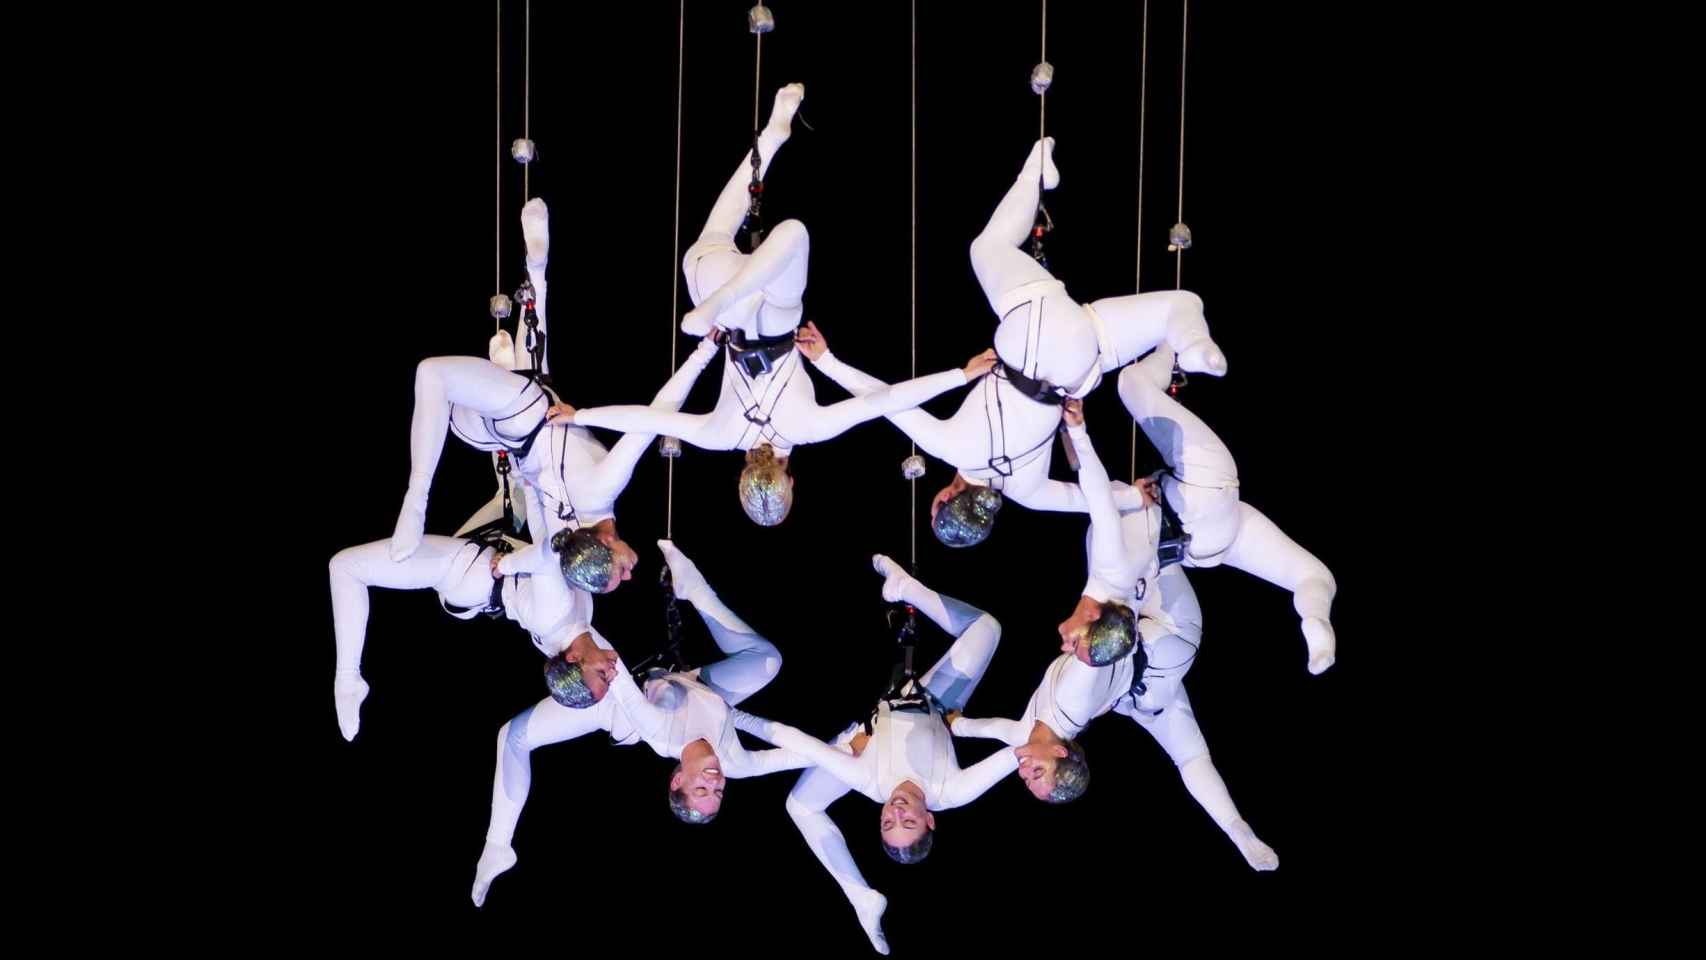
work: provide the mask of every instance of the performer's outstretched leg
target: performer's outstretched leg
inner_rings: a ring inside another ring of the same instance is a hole
[[[354,740],[360,726],[360,708],[370,688],[359,673],[369,607],[368,587],[399,589],[437,589],[446,600],[461,606],[479,606],[489,599],[492,580],[486,564],[480,562],[485,552],[468,540],[429,535],[409,559],[398,563],[389,559],[389,541],[379,541],[342,550],[330,560],[329,571],[337,655],[334,697],[340,728],[346,740]]]
[[[538,321],[538,332],[543,338],[547,327],[547,268],[549,249],[549,213],[543,198],[533,198],[524,205],[521,216],[526,256],[526,266],[530,282],[535,292],[535,311]],[[518,367],[530,367],[530,362],[525,359],[526,331],[525,322],[518,323],[516,342]],[[541,372],[548,374],[550,370],[548,352],[541,356]]]
[[[1332,666],[1336,658],[1336,636],[1330,621],[1331,604],[1336,592],[1336,582],[1330,570],[1318,559],[1286,535],[1268,518],[1249,504],[1239,502],[1240,519],[1237,533],[1223,561],[1292,592],[1294,607],[1302,620],[1301,626],[1307,643],[1310,673],[1320,674]]]
[[[963,709],[990,664],[1000,638],[1000,624],[992,616],[957,599],[940,595],[911,576],[895,561],[881,554],[873,557],[873,567],[886,578],[881,592],[886,601],[909,603],[957,639],[944,656],[922,675],[921,682],[948,709]]]
[[[705,623],[717,645],[728,656],[699,669],[699,679],[718,693],[733,707],[761,689],[778,675],[782,662],[781,655],[773,643],[761,636],[723,604],[694,564],[668,540],[658,540],[658,545],[670,570],[675,595],[693,606]]]
[[[594,709],[569,709],[547,696],[535,705],[521,712],[500,728],[497,740],[497,759],[493,790],[492,814],[471,894],[474,904],[482,907],[493,878],[513,867],[517,858],[511,844],[520,814],[530,791],[531,776],[530,753],[538,747],[571,739],[602,728],[604,712]]]
[[[1164,343],[1177,353],[1179,365],[1183,370],[1221,376],[1227,371],[1225,357],[1210,337],[1200,297],[1187,291],[1159,291],[1097,300],[1090,305],[1101,319],[1116,356],[1103,358],[1104,370],[1128,363]]]
[[[744,221],[749,201],[751,153],[749,149],[717,198],[698,240],[684,255],[683,268],[691,297],[696,305],[703,305],[723,286],[741,271],[747,260],[732,243]],[[775,153],[791,134],[791,121],[804,96],[803,84],[789,84],[777,92],[769,122],[758,138],[761,180],[765,175]],[[703,309],[690,312],[683,320],[682,329],[689,334],[705,335],[719,312],[732,300],[725,299],[708,314]],[[800,284],[791,297],[781,297],[782,304],[797,303],[804,284],[802,263]],[[767,240],[758,247],[761,251],[768,244]],[[772,265],[766,272],[777,272]]]
[[[1052,279],[1052,275],[1020,247],[1030,235],[1039,201],[1039,169],[1042,169],[1042,188],[1052,190],[1058,185],[1059,175],[1052,160],[1053,138],[1047,138],[1035,145],[1017,179],[1000,202],[985,228],[971,244],[970,257],[975,274],[992,308],[999,312],[1001,299],[1014,288],[1029,282]]]

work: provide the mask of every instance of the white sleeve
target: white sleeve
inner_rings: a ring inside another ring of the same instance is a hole
[[[526,523],[532,544],[504,556],[499,562],[499,572],[506,576],[520,574],[535,574],[557,568],[557,557],[550,549],[550,536],[541,497],[536,487],[525,499]]]
[[[1091,520],[1092,550],[1104,556],[1120,557],[1124,551],[1120,516],[1114,502],[1110,478],[1091,442],[1085,425],[1068,426],[1068,435],[1079,458],[1078,484],[1085,498]]]
[[[995,753],[969,768],[961,769],[948,779],[938,806],[932,809],[949,809],[964,805],[979,797],[1004,777],[1018,769],[1018,759],[1013,749],[1004,747]]]
[[[626,433],[613,444],[606,456],[593,469],[586,482],[597,491],[596,498],[613,501],[627,485],[639,460],[650,446],[656,435],[648,433]],[[649,406],[656,410],[678,412],[698,378],[720,349],[709,337],[705,337],[654,397]]]
[[[827,351],[814,364],[820,372],[855,396],[862,396],[886,388],[889,384],[844,363],[831,352]]]
[[[812,761],[786,749],[746,750],[743,745],[742,750],[744,757],[738,767],[741,772],[731,776],[742,777],[755,777],[783,771],[813,767]]]
[[[810,763],[825,770],[850,788],[863,793],[864,770],[857,757],[829,745],[790,726],[758,717],[739,710],[730,709],[737,728],[796,754]]]
[[[641,739],[650,740],[654,738],[661,739],[667,731],[669,720],[668,713],[649,701],[644,693],[633,680],[625,664],[619,658],[616,668],[616,677],[609,687],[608,696],[616,698],[616,705],[632,722]]]
[[[1011,746],[1019,746],[1028,741],[1030,727],[1021,721],[997,718],[977,719],[961,716],[951,725],[951,732],[956,736],[971,738],[982,738],[997,739]]]

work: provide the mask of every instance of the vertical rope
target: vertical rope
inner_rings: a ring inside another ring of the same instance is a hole
[[[1144,0],[1140,33],[1140,109],[1137,215],[1136,280],[1133,292],[1141,292],[1142,277],[1141,270],[1141,260],[1143,240],[1143,176],[1145,149],[1147,89],[1147,48],[1148,0]],[[1130,430],[1130,464],[1131,484],[1136,485],[1137,422],[1133,417]]]
[[[1178,194],[1177,223],[1183,223],[1183,184],[1185,140],[1186,70],[1186,56],[1188,52],[1188,18],[1189,0],[1184,0],[1183,8],[1184,12],[1181,31],[1180,128],[1178,170]],[[1176,289],[1182,289],[1182,249],[1176,253]]]
[[[531,0],[526,0],[524,24],[525,43],[524,48],[524,123],[523,136],[530,141],[530,88],[531,66]],[[531,199],[530,186],[530,173],[531,163],[523,165],[524,175],[524,201]]]
[[[672,301],[668,327],[670,342],[670,363],[669,376],[673,376],[677,363],[678,338],[676,328],[681,279],[677,274],[681,253],[679,244],[681,220],[680,211],[681,172],[682,167],[685,0],[680,0],[678,15],[677,109],[674,214],[674,229],[672,247],[671,276]],[[673,539],[673,486],[675,457],[668,457],[666,468],[666,539]]]
[[[912,0],[911,9],[911,266],[910,284],[911,318],[911,377],[916,380],[918,373],[917,298],[918,250],[918,181],[917,158],[918,136],[918,51],[917,0]],[[910,479],[911,522],[909,526],[911,549],[911,570],[916,575],[918,571],[918,504],[917,477]],[[912,456],[917,456],[917,446],[914,440],[910,447]]]

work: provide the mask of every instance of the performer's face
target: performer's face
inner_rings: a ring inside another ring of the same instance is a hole
[[[934,816],[927,808],[922,791],[909,783],[898,785],[880,811],[880,829],[884,842],[893,847],[902,848],[917,842],[930,829],[934,829]]]
[[[725,779],[716,756],[712,754],[689,763],[684,761],[680,768],[671,776],[670,791],[680,790],[684,792],[689,807],[706,816],[712,816],[719,812],[724,795]]]
[[[604,592],[611,592],[623,582],[631,579],[633,571],[639,560],[638,554],[624,541],[618,538],[613,526],[599,531],[598,536],[599,540],[611,549],[614,555],[612,574],[609,583]]]
[[[593,642],[590,634],[583,634],[570,644],[564,655],[566,661],[580,664],[585,684],[596,700],[600,701],[604,698],[615,675],[618,657],[615,651],[600,648]]]
[[[1081,642],[1087,637],[1090,626],[1100,618],[1102,610],[1102,604],[1088,596],[1081,596],[1080,600],[1070,616],[1058,626],[1058,631],[1062,641],[1061,652],[1072,652],[1080,661],[1089,665],[1089,645]]]
[[[1052,743],[1032,741],[1017,748],[1015,752],[1019,758],[1019,775],[1024,781],[1027,789],[1039,800],[1046,800],[1056,785],[1055,774],[1058,760],[1067,756],[1068,751],[1065,746],[1057,741]]]

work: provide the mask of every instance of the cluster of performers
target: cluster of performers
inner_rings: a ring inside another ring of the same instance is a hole
[[[1235,461],[1217,436],[1169,392],[1176,369],[1221,377],[1228,369],[1194,294],[1169,290],[1080,303],[1022,246],[1031,236],[1042,192],[1058,184],[1051,139],[1038,142],[969,252],[975,273],[998,320],[992,345],[961,367],[889,385],[836,359],[815,323],[801,321],[810,239],[799,221],[779,222],[748,255],[734,244],[748,212],[750,169],[760,178],[788,136],[805,88],[796,83],[778,91],[768,123],[719,196],[682,266],[693,305],[680,327],[701,341],[647,405],[572,408],[505,338],[488,359],[443,356],[422,361],[416,374],[409,485],[392,538],[339,551],[329,564],[337,650],[334,697],[341,732],[353,741],[369,686],[360,671],[371,587],[435,591],[453,617],[487,615],[515,620],[545,657],[548,694],[498,730],[490,823],[471,889],[476,906],[517,859],[511,841],[528,794],[533,750],[601,730],[619,745],[643,742],[669,761],[667,805],[682,822],[706,825],[719,815],[727,780],[800,770],[784,810],[847,897],[873,948],[888,953],[881,923],[887,900],[866,882],[826,808],[850,792],[876,802],[881,846],[894,861],[916,863],[931,853],[939,813],[972,802],[1012,772],[1044,803],[1067,803],[1086,792],[1090,771],[1076,735],[1104,713],[1125,715],[1154,737],[1175,763],[1186,788],[1255,870],[1275,870],[1279,860],[1238,811],[1211,759],[1183,683],[1201,643],[1202,617],[1186,568],[1234,566],[1292,592],[1312,674],[1334,664],[1333,574],[1240,496]],[[723,602],[692,561],[671,541],[658,541],[674,598],[695,608],[724,657],[694,669],[634,671],[592,623],[593,597],[628,581],[639,556],[618,534],[614,506],[644,452],[660,434],[709,450],[744,450],[739,505],[759,525],[782,523],[796,495],[790,452],[883,417],[957,472],[931,502],[931,529],[945,545],[969,548],[986,538],[1006,498],[1034,510],[1088,513],[1086,586],[1059,630],[1060,650],[1019,718],[975,718],[966,710],[999,645],[1001,625],[989,611],[935,592],[886,555],[871,559],[882,598],[920,611],[954,639],[946,654],[920,674],[897,666],[894,683],[869,712],[827,741],[738,707],[779,675],[782,652]],[[499,493],[453,537],[425,534],[426,503],[447,433],[502,460]],[[1167,466],[1134,486],[1111,479],[1085,429],[1081,398],[1114,373],[1120,398]],[[548,211],[537,198],[521,211],[538,338],[546,333]],[[709,414],[680,411],[692,385],[719,354],[725,356],[719,400]],[[1076,484],[1049,479],[1052,444],[1062,425],[1078,464]],[[951,737],[993,738],[1008,745],[968,768],[958,765]],[[941,420],[917,408],[931,397],[970,385],[956,414]],[[807,362],[852,395],[828,406],[817,402]],[[532,543],[514,539],[508,511],[523,514]],[[608,450],[587,427],[623,433]],[[749,750],[737,730],[773,747]]]

